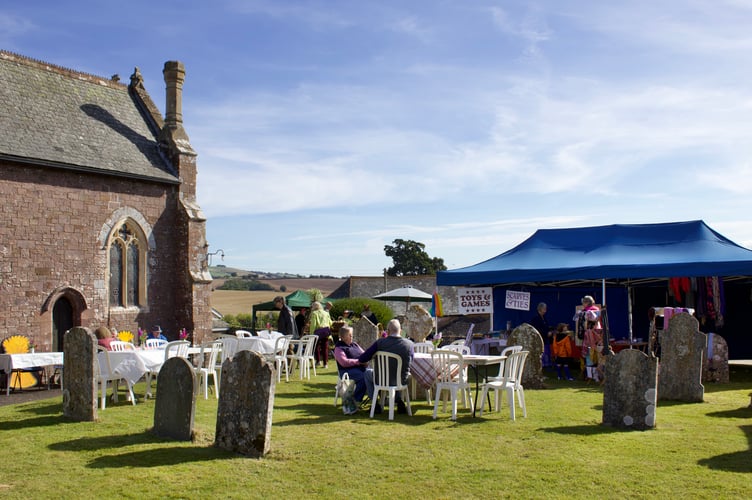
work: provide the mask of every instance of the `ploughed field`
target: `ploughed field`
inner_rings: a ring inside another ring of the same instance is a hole
[[[258,280],[269,284],[276,290],[272,291],[251,291],[219,290],[215,289],[225,280],[214,280],[214,289],[211,296],[211,306],[224,315],[250,314],[252,305],[269,301],[278,295],[288,295],[296,290],[308,290],[314,288],[321,290],[325,296],[337,289],[346,279],[310,278],[291,278],[287,279]],[[286,291],[280,292],[280,286],[286,286]]]

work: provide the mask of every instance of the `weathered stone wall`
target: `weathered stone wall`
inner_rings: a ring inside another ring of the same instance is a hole
[[[177,224],[177,186],[155,184],[126,179],[0,162],[0,196],[2,200],[3,223],[0,227],[0,288],[4,291],[0,296],[0,338],[19,331],[27,333],[42,350],[52,350],[52,306],[57,293],[65,289],[82,298],[73,313],[83,326],[96,327],[102,325],[133,331],[159,323],[170,338],[176,338],[180,328],[193,329],[192,315],[202,315],[202,328],[212,329],[208,297],[209,289],[195,297],[202,305],[192,310],[183,306],[194,302],[193,291],[186,289],[184,276],[188,273],[186,259],[178,260],[179,242],[186,240],[184,225]],[[107,253],[100,240],[101,234],[115,213],[135,215],[151,227],[148,269],[148,305],[140,308],[109,308]]]

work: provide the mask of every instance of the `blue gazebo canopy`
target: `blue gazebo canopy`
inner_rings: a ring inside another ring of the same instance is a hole
[[[632,280],[636,279],[705,276],[752,276],[752,251],[738,245],[712,229],[702,221],[668,223],[623,225],[619,224],[591,227],[559,229],[540,229],[519,245],[495,257],[469,267],[437,272],[437,284],[443,286],[493,285],[515,283],[544,283],[590,280]]]

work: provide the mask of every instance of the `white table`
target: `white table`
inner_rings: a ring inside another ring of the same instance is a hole
[[[10,354],[0,354],[0,369],[8,375],[7,380],[6,396],[10,394],[11,382],[11,378],[12,371],[17,370],[44,366],[63,365],[63,352],[40,352],[38,353]]]
[[[133,385],[149,371],[158,371],[161,367],[164,361],[164,350],[160,349],[146,350],[110,351],[108,353],[100,352],[98,354],[100,363],[106,363],[105,356],[109,354],[110,363],[112,372],[119,375]]]
[[[262,354],[270,354],[274,353],[277,340],[258,337],[252,337],[250,338],[238,338],[238,344],[237,351],[248,350],[258,352]]]

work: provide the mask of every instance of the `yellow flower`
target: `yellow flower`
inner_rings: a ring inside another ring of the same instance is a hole
[[[134,335],[129,331],[120,331],[118,334],[118,340],[126,342],[130,342],[132,343],[134,339]]]

